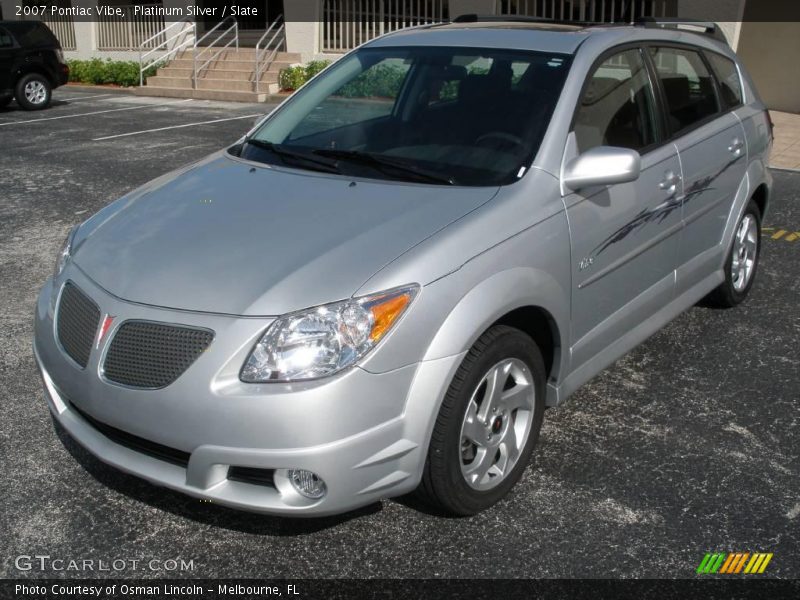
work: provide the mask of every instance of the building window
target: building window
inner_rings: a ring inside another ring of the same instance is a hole
[[[385,33],[412,26],[445,21],[449,19],[449,0],[323,0],[323,20],[321,30],[321,47],[324,52],[345,52]]]
[[[499,15],[520,15],[553,20],[609,23],[630,22],[638,18],[647,17],[668,17],[677,15],[677,0],[501,0],[497,3]]]

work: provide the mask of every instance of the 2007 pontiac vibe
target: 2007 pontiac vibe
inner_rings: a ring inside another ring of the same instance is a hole
[[[521,476],[534,450],[546,406],[557,406],[585,382],[699,300],[729,308],[745,300],[757,273],[761,220],[770,198],[771,121],[747,74],[712,25],[688,32],[674,22],[595,27],[472,17],[385,35],[348,54],[315,78],[234,145],[128,193],[71,231],[37,303],[34,347],[51,412],[67,432],[101,460],[157,484],[232,507],[282,515],[332,514],[416,490],[425,500],[452,514],[473,515],[503,498]]]

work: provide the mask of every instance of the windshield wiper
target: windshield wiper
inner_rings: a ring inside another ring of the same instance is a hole
[[[285,162],[289,161],[302,161],[314,165],[316,170],[332,173],[342,173],[334,161],[329,161],[314,157],[310,154],[291,150],[282,145],[276,144],[253,138],[247,138],[245,143],[270,151],[279,157]]]
[[[403,161],[382,155],[350,150],[324,149],[314,149],[312,153],[322,156],[364,164],[378,169],[382,171],[386,169],[394,169],[412,177],[417,180],[421,180],[452,185],[456,184],[453,177],[409,164]]]

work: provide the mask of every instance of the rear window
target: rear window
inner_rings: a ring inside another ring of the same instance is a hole
[[[48,28],[43,23],[28,21],[18,21],[20,22],[7,23],[6,26],[16,39],[19,44],[24,47],[39,47],[44,46],[55,47],[59,46],[58,41]]]
[[[726,57],[712,52],[707,52],[706,55],[719,82],[721,98],[724,108],[728,109],[736,107],[742,104],[742,90],[741,83],[738,71],[734,62]]]

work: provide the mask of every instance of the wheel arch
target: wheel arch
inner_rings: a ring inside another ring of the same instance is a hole
[[[762,182],[754,191],[751,197],[759,208],[760,216],[763,218],[768,208],[769,196],[769,189],[766,183]]]
[[[569,346],[566,336],[568,331],[569,295],[552,275],[541,270],[522,267],[518,267],[496,273],[475,286],[455,305],[434,336],[425,355],[425,361],[457,354],[469,350],[478,338],[494,325],[503,324],[517,328],[531,337],[538,345],[545,361],[548,381],[558,380],[564,371],[565,362],[564,349]]]
[[[13,81],[13,85],[15,88],[20,79],[29,74],[38,74],[42,76],[47,80],[51,87],[51,88],[56,86],[53,75],[42,65],[34,63],[22,65],[18,70]]]

